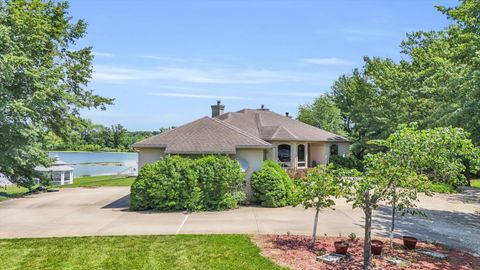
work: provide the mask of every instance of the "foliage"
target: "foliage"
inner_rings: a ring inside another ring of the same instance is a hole
[[[172,129],[174,127],[166,128],[162,128],[158,131],[129,131],[119,124],[109,127],[98,124],[94,124],[90,121],[86,120],[83,126],[77,131],[71,132],[69,140],[64,140],[52,133],[51,132],[47,134],[48,138],[42,148],[49,151],[109,151],[113,152],[120,151],[134,151],[130,146],[134,143],[145,139],[149,137]]]
[[[243,188],[245,183],[245,175],[241,170],[238,161],[232,159],[226,156],[219,156],[209,155],[196,160],[195,165],[198,176],[198,183],[203,193],[203,203],[206,210],[219,210],[237,208],[239,202],[244,201],[246,198]]]
[[[230,270],[243,269],[247,270],[264,269],[278,270],[287,268],[280,267],[260,254],[260,250],[251,240],[249,236],[241,235],[170,235],[168,236],[128,236],[66,237],[0,240],[0,259],[2,263],[0,268],[5,269],[109,269],[123,270],[140,269],[167,269],[172,270],[195,269],[219,269]]]
[[[95,95],[91,90],[84,89],[91,78],[92,69],[91,64],[92,59],[91,48],[76,49],[75,43],[86,34],[86,23],[81,20],[74,22],[68,12],[68,2],[8,0],[0,2],[0,136],[2,140],[0,147],[0,171],[21,186],[32,187],[34,178],[41,176],[33,169],[39,165],[47,165],[52,161],[41,148],[48,131],[60,137],[67,139],[71,131],[81,125],[82,121],[78,111],[83,108],[99,108],[104,109],[106,104],[110,104],[112,100]]]
[[[368,144],[368,140],[385,139],[402,124],[417,122],[420,129],[450,126],[462,128],[471,134],[474,145],[480,145],[480,71],[480,55],[478,51],[480,44],[480,12],[478,0],[463,0],[455,7],[437,7],[451,22],[450,26],[437,31],[418,31],[407,35],[405,39],[400,45],[402,60],[397,62],[388,58],[374,57],[365,57],[363,68],[353,70],[351,74],[346,74],[339,77],[332,87],[332,91],[327,94],[341,113],[344,123],[343,128],[353,143],[351,151],[354,156],[362,160],[367,153],[374,153],[383,150],[376,145]],[[310,113],[317,116],[323,109],[315,109],[317,113]]]
[[[477,171],[480,161],[480,150],[474,146],[467,132],[460,128],[445,127],[432,129],[418,130],[414,124],[409,126],[405,126],[392,134],[385,140],[379,140],[371,142],[376,144],[396,151],[396,153],[404,152],[404,159],[413,160],[409,166],[415,169],[417,173],[427,175],[432,182],[442,182],[454,186],[466,183],[466,179],[463,173],[467,170],[466,164],[469,170]]]
[[[193,160],[187,158],[183,158],[179,156],[170,156],[162,159],[154,163],[147,164],[142,167],[137,178],[131,188],[131,199],[130,208],[133,210],[141,210],[150,209],[166,211],[191,210],[200,210],[201,205],[202,193],[198,185],[198,175],[194,168]]]
[[[429,190],[430,192],[443,193],[457,193],[458,191],[456,188],[448,184],[444,183],[432,183],[430,186]]]
[[[251,177],[251,185],[254,192],[254,196],[261,202],[262,206],[271,207],[283,207],[289,205],[293,202],[294,196],[293,192],[294,188],[292,181],[285,170],[281,168],[279,164],[269,160],[265,160],[262,169],[253,173]]]
[[[355,169],[359,171],[363,171],[363,166],[362,162],[353,156],[349,156],[345,157],[337,155],[331,155],[329,159],[329,163],[332,164],[335,169],[345,168],[346,169]]]
[[[177,156],[168,156],[154,163],[147,164],[143,166],[137,178],[131,188],[131,202],[130,207],[134,210],[143,210],[150,209],[166,211],[189,210],[193,211],[198,210],[220,210],[238,207],[239,202],[245,200],[245,195],[243,191],[244,177],[238,162],[225,156],[206,156],[195,159]]]
[[[295,201],[294,205],[302,204],[305,209],[314,208],[316,211],[314,222],[312,238],[312,246],[315,242],[319,211],[324,208],[332,208],[335,204],[334,199],[343,196],[345,193],[345,186],[343,183],[346,177],[353,177],[358,176],[358,171],[342,169],[335,170],[333,164],[328,166],[320,165],[310,171],[309,172],[305,181],[297,181],[295,192],[296,192]]]
[[[331,132],[338,134],[345,134],[343,125],[343,121],[340,110],[331,99],[329,96],[324,95],[315,99],[314,103],[300,106],[299,109],[298,120],[313,126],[324,129]]]

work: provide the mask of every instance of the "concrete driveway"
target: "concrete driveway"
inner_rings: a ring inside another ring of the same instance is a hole
[[[128,203],[129,187],[103,187],[101,188],[80,188],[62,189],[58,192],[40,194],[18,199],[14,199],[0,203],[0,238],[71,236],[106,235],[163,234],[200,234],[221,233],[230,234],[234,233],[251,234],[311,234],[314,214],[313,210],[305,210],[299,207],[295,208],[289,207],[272,209],[252,206],[229,211],[189,213],[176,212],[170,213],[145,211],[133,212],[128,211]],[[468,190],[461,194],[449,195],[437,195],[432,198],[422,197],[418,206],[426,212],[428,218],[414,217],[399,217],[397,223],[397,231],[399,235],[406,234],[415,236],[420,239],[439,242],[480,255],[480,190]],[[353,210],[344,200],[338,200],[336,210],[325,210],[321,212],[317,233],[336,236],[341,235],[345,236],[354,231],[358,236],[362,236],[363,214],[362,210]],[[374,225],[374,235],[389,236],[386,230],[389,226],[391,209],[387,207],[381,207],[375,212]]]

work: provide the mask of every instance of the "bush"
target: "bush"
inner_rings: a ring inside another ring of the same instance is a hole
[[[238,161],[232,159],[226,156],[217,156],[209,155],[196,160],[195,164],[198,175],[198,183],[203,194],[203,204],[206,210],[220,210],[234,208],[238,208],[238,203],[247,199],[243,190],[245,179],[245,175],[242,171]]]
[[[293,198],[293,183],[286,171],[281,168],[280,165],[272,161],[265,161],[261,170],[253,173],[251,179],[252,188],[254,192],[254,196],[261,202],[262,206],[271,207],[281,207],[292,204]]]
[[[458,191],[456,188],[448,184],[444,183],[434,183],[430,184],[430,190],[431,192],[442,193],[457,193]]]
[[[343,168],[348,169],[355,169],[359,171],[364,171],[362,162],[354,157],[350,156],[349,157],[345,157],[337,155],[331,155],[329,159],[329,163],[332,163],[335,169]]]
[[[162,159],[154,163],[148,164],[142,167],[137,178],[131,187],[130,206],[131,210],[142,210],[151,209],[165,211],[192,210],[191,211],[208,209],[209,210],[220,210],[238,207],[238,203],[246,198],[243,191],[244,175],[241,171],[239,163],[225,156],[207,156],[197,159],[193,159],[176,156],[171,156]]]

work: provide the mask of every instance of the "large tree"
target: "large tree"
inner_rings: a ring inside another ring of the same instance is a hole
[[[0,172],[8,176],[13,182],[30,187],[34,177],[38,176],[34,169],[38,164],[47,165],[50,161],[47,155],[40,147],[49,131],[64,139],[69,139],[69,132],[78,128],[83,122],[79,115],[79,108],[99,108],[104,109],[106,104],[110,104],[112,100],[96,95],[86,88],[92,73],[92,58],[91,47],[77,49],[75,42],[86,34],[86,24],[83,20],[73,21],[68,12],[69,6],[67,2],[32,0],[7,0],[0,3],[0,136],[2,140],[0,147]]]

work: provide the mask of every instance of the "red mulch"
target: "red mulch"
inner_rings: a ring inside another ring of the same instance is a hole
[[[282,235],[258,235],[253,237],[253,241],[261,248],[263,255],[278,263],[280,265],[289,267],[293,269],[323,269],[334,270],[362,269],[363,263],[363,239],[359,239],[352,241],[345,238],[335,237],[318,237],[316,244],[312,249],[310,246],[310,238],[306,236]],[[393,249],[390,248],[389,239],[373,238],[385,242],[381,256],[373,256],[372,264],[375,269],[402,269],[382,258],[382,256],[387,255],[393,256],[405,259],[411,262],[410,266],[404,269],[426,269],[431,270],[436,269],[441,270],[445,269],[466,270],[480,270],[480,258],[436,244],[424,243],[419,241],[416,249],[423,248],[449,255],[448,259],[435,259],[425,255],[412,251],[404,250],[401,239],[395,239]],[[333,242],[337,240],[346,240],[349,244],[348,252],[349,256],[340,263],[332,265],[316,261],[316,256],[335,252]]]

